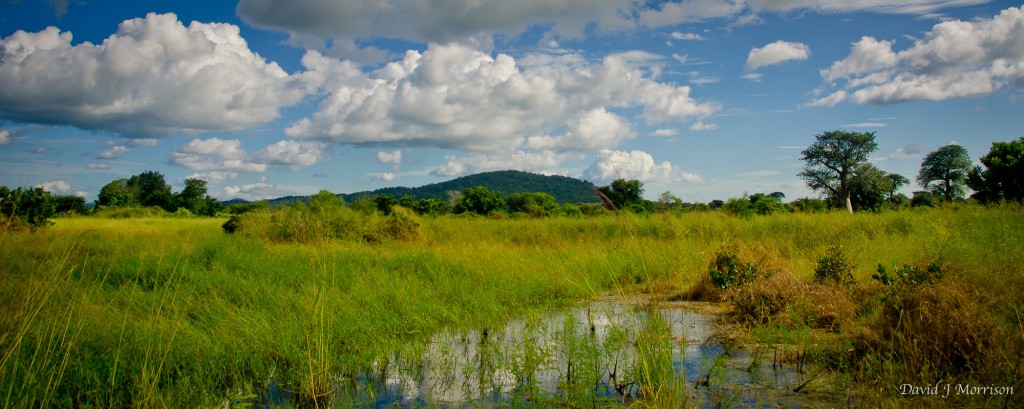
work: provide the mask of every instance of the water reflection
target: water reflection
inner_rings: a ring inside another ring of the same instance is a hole
[[[671,406],[837,406],[830,396],[812,396],[791,391],[808,379],[796,366],[780,364],[776,353],[723,347],[716,334],[716,316],[694,310],[692,304],[682,303],[653,307],[611,298],[592,302],[564,311],[510,322],[502,328],[488,328],[466,331],[448,331],[437,334],[426,344],[405,347],[377,360],[371,369],[340,380],[335,397],[336,406],[371,407],[517,407],[578,406],[597,407],[620,406],[641,398],[653,402],[671,402]]]

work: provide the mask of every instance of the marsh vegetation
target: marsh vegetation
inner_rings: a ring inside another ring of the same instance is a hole
[[[47,229],[5,231],[0,238],[0,330],[0,399],[5,407],[171,407],[272,405],[322,407],[398,405],[601,406],[665,407],[770,403],[819,396],[823,406],[942,405],[1001,406],[1019,404],[1024,357],[1024,219],[1018,206],[958,205],[876,213],[790,213],[742,218],[718,211],[637,215],[625,212],[589,217],[503,218],[472,216],[422,217],[407,211],[361,213],[338,205],[258,209],[239,216],[234,234],[224,234],[222,218],[59,218]],[[711,345],[736,361],[684,370],[693,354],[679,299],[717,302],[719,331]],[[940,384],[1013,387],[1017,394],[901,395],[899,386]],[[458,403],[444,392],[420,394],[423,364],[445,362],[461,392]],[[780,386],[748,392],[728,371],[744,365],[770,375],[785,368],[798,374]],[[640,294],[644,301],[618,304],[609,315],[580,316],[580,309],[611,296],[629,298]],[[603,334],[587,335],[598,318],[611,323]],[[415,397],[391,390],[415,384]]]

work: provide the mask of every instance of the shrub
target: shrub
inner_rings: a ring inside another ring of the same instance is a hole
[[[754,207],[747,198],[731,198],[721,207],[728,213],[743,217],[751,217],[754,213]]]
[[[818,259],[814,274],[816,282],[830,281],[845,284],[852,283],[854,279],[852,274],[853,264],[846,256],[840,246],[832,246],[827,249],[826,255]]]
[[[709,269],[709,275],[713,283],[720,288],[726,289],[732,286],[737,286],[752,282],[756,280],[758,275],[758,267],[756,262],[742,262],[738,257],[736,248],[724,248],[717,253],[714,261]]]

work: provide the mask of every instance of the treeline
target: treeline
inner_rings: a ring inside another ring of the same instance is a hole
[[[192,215],[209,216],[216,215],[223,207],[220,202],[208,195],[206,181],[200,179],[190,178],[184,181],[184,189],[180,192],[174,194],[161,173],[153,171],[146,171],[128,178],[116,179],[101,188],[96,201],[96,210],[107,208],[138,207],[156,207],[168,212],[187,212]]]

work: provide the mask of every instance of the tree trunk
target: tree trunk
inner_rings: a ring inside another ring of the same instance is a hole
[[[847,209],[850,214],[853,214],[853,209],[852,204],[851,193],[847,191],[845,198],[846,205]]]

